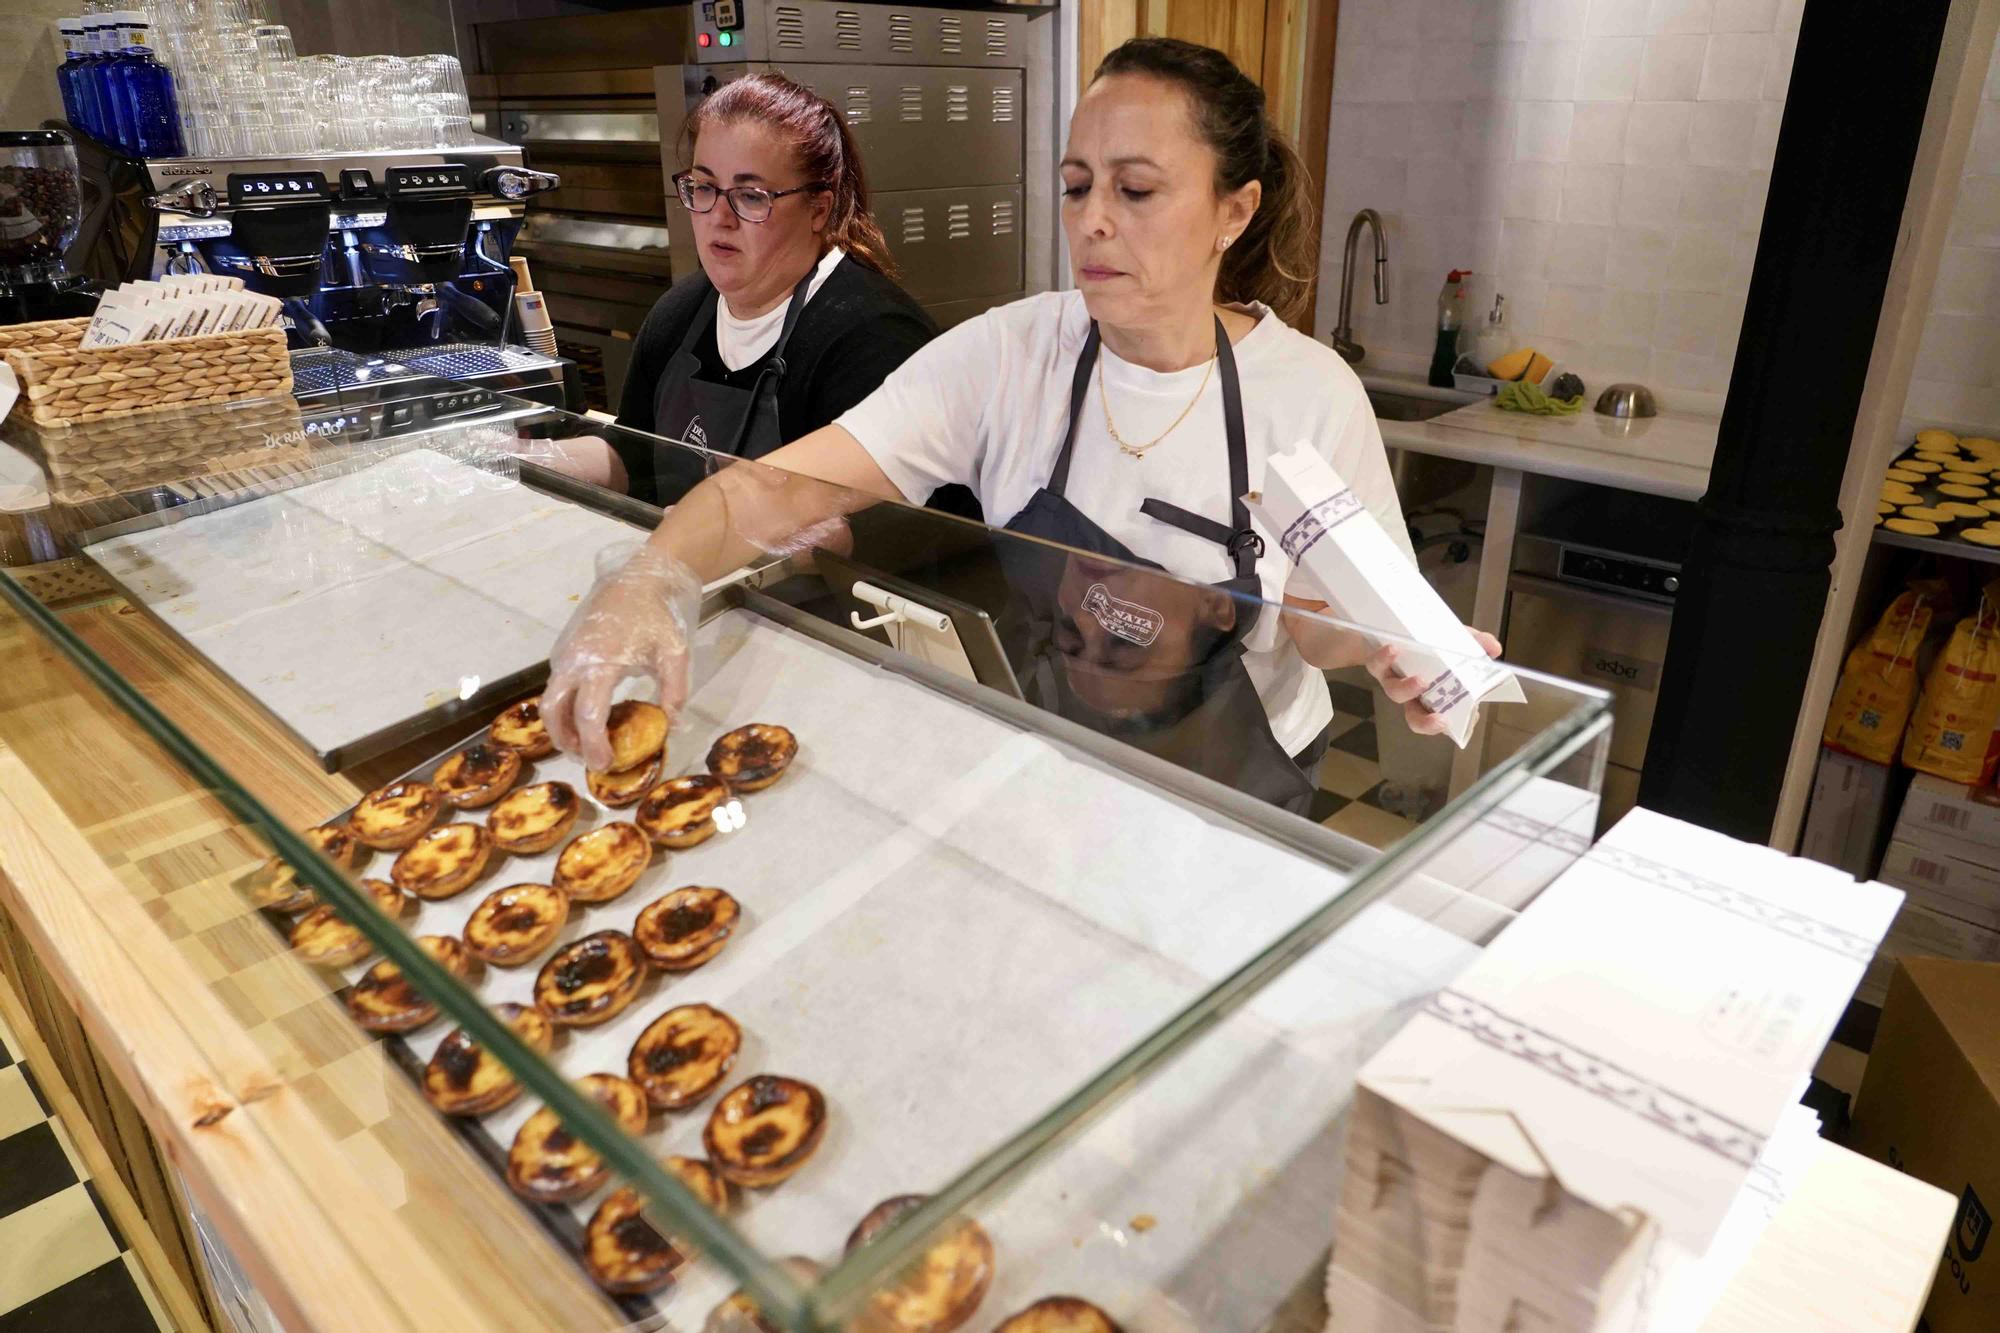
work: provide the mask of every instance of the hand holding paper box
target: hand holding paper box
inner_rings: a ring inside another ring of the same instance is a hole
[[[1403,670],[1428,682],[1420,699],[1424,707],[1445,720],[1447,734],[1463,749],[1472,733],[1480,701],[1523,702],[1524,696],[1514,674],[1490,660],[1478,642],[1398,548],[1338,473],[1307,442],[1268,459],[1262,490],[1244,497],[1251,510],[1278,536],[1286,555],[1324,590],[1335,613],[1378,642],[1395,642]]]

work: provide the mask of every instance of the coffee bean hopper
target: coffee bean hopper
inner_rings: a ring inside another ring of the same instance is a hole
[[[78,162],[70,136],[60,130],[0,130],[0,325],[87,315],[95,308],[99,286],[67,270],[66,253],[77,232],[82,212]]]

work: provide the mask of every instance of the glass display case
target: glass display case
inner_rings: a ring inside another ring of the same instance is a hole
[[[1590,841],[1610,721],[1602,693],[1522,671],[1525,702],[1488,707],[1528,739],[1484,769],[1462,762],[1450,803],[1388,847],[1374,848],[1226,783],[1183,726],[1208,697],[1193,640],[1229,627],[1382,636],[921,508],[878,501],[666,440],[639,440],[669,501],[717,507],[719,532],[751,556],[704,588],[687,701],[656,759],[605,776],[539,746],[525,700],[606,549],[645,536],[660,511],[570,476],[617,427],[446,382],[358,386],[345,400],[166,415],[118,448],[12,433],[47,490],[21,511],[97,591],[48,580],[49,560],[0,572],[0,848],[35,845],[52,873],[8,876],[8,913],[72,986],[214,1225],[287,1327],[1037,1329],[1086,1302],[1126,1329],[1309,1327],[1338,1203],[1340,1120],[1358,1064]],[[1021,629],[1023,581],[1055,591],[1038,639]],[[1130,607],[1157,617],[1145,644],[1131,630]]]

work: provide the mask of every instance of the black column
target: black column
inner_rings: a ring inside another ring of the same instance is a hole
[[[1830,581],[1841,484],[1948,8],[1947,0],[1809,0],[1804,13],[1745,313],[1707,494],[1683,573],[1639,798],[1646,807],[1753,841],[1768,839]]]

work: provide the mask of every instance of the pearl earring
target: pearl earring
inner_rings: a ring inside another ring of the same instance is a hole
[[[1225,235],[1219,239],[1218,245],[1218,249],[1227,249],[1233,242],[1234,237]]]

